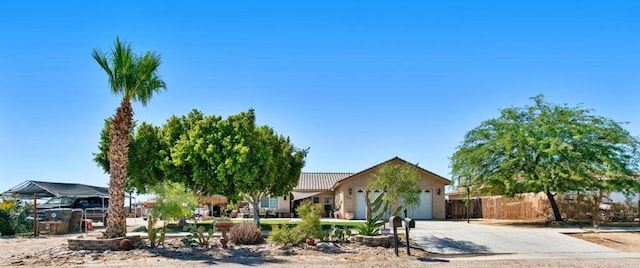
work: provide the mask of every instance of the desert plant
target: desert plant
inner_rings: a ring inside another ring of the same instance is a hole
[[[351,235],[352,234],[350,229],[345,227],[340,227],[333,225],[332,225],[330,230],[328,234],[328,239],[331,241],[335,241],[343,243],[348,241],[348,240]]]
[[[303,236],[303,239],[310,238],[317,238],[321,239],[325,236],[322,231],[322,226],[320,221],[320,217],[321,209],[320,205],[315,205],[308,201],[303,203],[298,207],[297,211],[300,216],[302,220],[295,228],[299,234]]]
[[[365,222],[356,226],[357,231],[360,235],[371,236],[375,236],[380,234],[380,230],[388,221],[388,219],[384,217],[389,208],[389,203],[385,200],[384,196],[384,192],[383,192],[377,196],[371,204],[372,216]],[[394,211],[394,214],[399,212],[398,211]]]
[[[380,230],[383,225],[383,222],[374,220],[375,219],[369,219],[364,223],[360,224],[355,227],[358,232],[358,234],[368,236],[376,236],[380,234]]]
[[[272,228],[268,238],[275,243],[287,246],[294,245],[301,243],[305,238],[297,232],[298,228],[289,228],[289,225],[272,225]]]
[[[158,230],[154,227],[157,222],[158,218],[152,210],[150,210],[148,215],[147,224],[147,231],[149,242],[149,246],[153,248],[157,246],[158,240]]]
[[[184,226],[183,230],[192,233],[184,237],[181,241],[187,246],[193,243],[197,242],[200,246],[205,246],[209,245],[210,239],[215,231],[215,227],[212,223],[212,228],[208,229],[201,225],[199,226],[196,224],[189,224],[186,226]],[[205,235],[205,230],[207,232]]]
[[[250,222],[245,222],[237,224],[230,228],[230,233],[229,237],[230,241],[232,241],[237,245],[249,245],[256,244],[264,242],[264,237],[261,231],[254,223]]]

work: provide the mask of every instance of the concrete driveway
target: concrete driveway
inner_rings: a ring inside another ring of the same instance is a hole
[[[424,249],[432,253],[445,254],[481,254],[485,253],[502,254],[520,254],[520,256],[571,256],[616,257],[640,257],[640,254],[632,253],[625,253],[563,234],[569,232],[583,232],[583,229],[519,227],[485,225],[473,222],[469,224],[465,221],[416,221],[416,228],[410,231],[410,237]]]

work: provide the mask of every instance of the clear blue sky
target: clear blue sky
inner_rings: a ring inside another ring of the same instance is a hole
[[[449,159],[467,132],[484,120],[498,116],[499,109],[528,104],[531,96],[542,93],[553,103],[581,104],[617,121],[630,121],[626,128],[635,136],[640,134],[640,2],[636,1],[397,1],[350,3],[343,1],[290,1],[262,1],[258,4],[206,4],[181,1],[177,4],[135,1],[13,1],[0,4],[0,192],[27,180],[75,182],[106,186],[109,177],[92,161],[104,119],[113,114],[121,99],[109,92],[106,75],[89,55],[93,47],[108,51],[116,36],[133,43],[134,51],[157,50],[163,58],[160,72],[169,89],[154,97],[146,108],[134,104],[135,120],[161,124],[172,115],[183,115],[195,107],[208,114],[227,116],[255,107],[259,123],[266,124],[292,139],[297,147],[311,147],[304,171],[358,171],[397,156],[449,178]]]

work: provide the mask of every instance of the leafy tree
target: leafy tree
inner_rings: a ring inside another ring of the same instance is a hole
[[[148,186],[161,181],[169,181],[181,183],[196,193],[204,195],[223,194],[233,201],[243,197],[248,199],[255,208],[254,220],[259,224],[258,206],[261,198],[271,195],[278,196],[289,193],[296,185],[308,150],[301,150],[294,147],[288,138],[277,134],[268,126],[256,126],[254,110],[247,111],[224,119],[218,116],[205,116],[195,109],[187,116],[180,117],[172,116],[160,129],[144,122],[135,130],[128,155],[130,159],[127,174],[128,184],[139,192],[145,192]],[[95,154],[95,161],[107,171],[109,163],[107,151],[110,145],[109,136],[101,135],[100,152]],[[102,134],[107,133],[109,125],[105,125]]]
[[[254,213],[253,218],[257,226],[260,226],[258,210],[261,199],[270,196],[282,196],[289,193],[297,184],[300,176],[301,170],[305,163],[304,159],[308,150],[300,150],[295,148],[291,143],[289,139],[277,134],[269,127],[263,126],[255,130],[255,138],[251,144],[248,158],[244,165],[248,166],[252,172],[243,174],[241,181],[238,185],[239,189],[251,203],[254,208]]]
[[[452,175],[462,181],[463,185],[470,185],[489,194],[499,194],[510,195],[532,192],[545,192],[550,202],[555,220],[562,221],[561,215],[554,196],[569,191],[617,191],[627,193],[640,191],[640,185],[637,171],[639,167],[639,141],[618,123],[608,118],[592,114],[592,110],[564,105],[557,105],[546,102],[541,94],[532,98],[534,105],[520,108],[515,107],[503,109],[499,117],[482,122],[479,126],[467,133],[463,142],[451,158]]]
[[[386,211],[390,210],[393,215],[398,216],[399,212],[403,209],[411,211],[419,205],[420,201],[420,190],[418,187],[419,177],[416,166],[405,163],[395,163],[389,162],[380,166],[374,175],[374,179],[367,186],[368,190],[379,189],[384,189],[383,200],[385,204]]]
[[[100,66],[107,73],[109,83],[112,93],[122,95],[122,100],[111,122],[109,137],[111,142],[109,154],[110,180],[109,186],[110,198],[107,222],[108,226],[105,234],[106,238],[122,237],[126,235],[126,227],[124,205],[126,182],[126,170],[128,162],[128,151],[133,123],[133,110],[130,101],[139,101],[144,107],[154,94],[160,90],[166,88],[165,83],[159,77],[157,71],[160,64],[160,56],[154,52],[149,51],[140,57],[132,52],[131,44],[121,42],[117,37],[113,48],[110,53],[104,53],[96,49],[92,50],[92,56]]]
[[[297,184],[307,151],[297,149],[291,144],[289,139],[275,134],[273,130],[267,126],[257,127],[255,123],[255,114],[253,109],[246,112],[230,116],[224,120],[215,116],[208,116],[197,122],[189,130],[187,135],[182,135],[172,150],[173,163],[179,168],[190,164],[192,172],[191,177],[195,186],[204,194],[222,193],[231,199],[237,198],[242,194],[249,199],[254,207],[254,221],[259,224],[258,206],[261,198],[270,195],[283,195],[291,191]]]

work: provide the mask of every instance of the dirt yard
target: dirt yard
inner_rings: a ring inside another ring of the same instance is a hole
[[[604,232],[594,233],[570,234],[571,236],[585,240],[594,243],[625,252],[640,252],[640,233],[636,232],[614,233]]]
[[[0,237],[0,267],[76,267],[80,266],[85,267],[202,267],[214,265],[221,267],[290,267],[294,268],[309,267],[425,267],[433,266],[442,267],[578,267],[635,267],[639,260],[630,258],[624,259],[557,259],[484,261],[472,260],[461,260],[454,257],[447,258],[429,253],[418,248],[412,248],[412,256],[407,256],[405,248],[399,248],[400,256],[396,257],[393,248],[368,247],[351,243],[330,245],[329,249],[310,246],[283,247],[270,243],[251,246],[231,246],[228,250],[222,249],[216,242],[209,248],[186,247],[177,239],[168,240],[163,248],[141,248],[128,251],[69,251],[67,239],[82,236],[89,238],[100,236],[99,230],[88,234],[50,235],[39,238],[17,237]],[[585,233],[572,236],[626,252],[640,252],[640,233]]]

